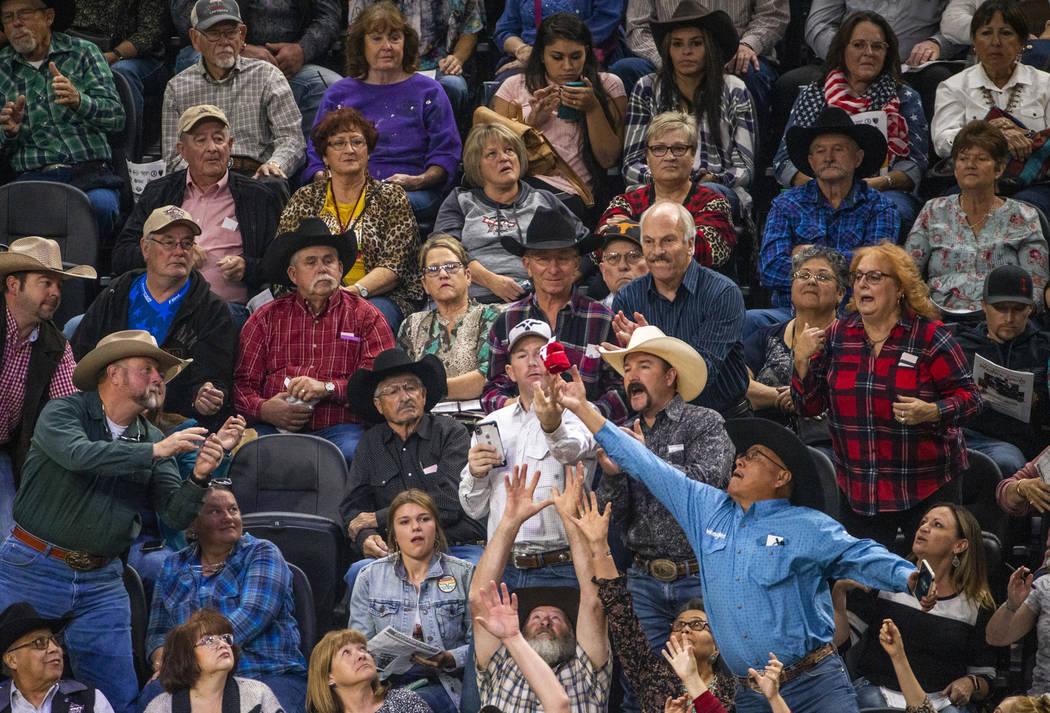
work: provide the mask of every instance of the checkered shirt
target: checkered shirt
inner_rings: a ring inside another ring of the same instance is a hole
[[[478,683],[482,706],[493,705],[504,713],[535,713],[541,710],[539,702],[518,666],[504,646],[500,647],[490,658],[486,669],[477,673]],[[579,644],[577,644],[574,658],[556,669],[555,674],[569,696],[570,710],[574,713],[605,713],[608,697],[612,666],[612,657],[600,668],[596,667]]]

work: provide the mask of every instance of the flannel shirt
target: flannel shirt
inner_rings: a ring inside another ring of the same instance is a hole
[[[829,327],[824,348],[813,356],[804,380],[794,373],[791,393],[799,415],[816,416],[827,409],[838,482],[854,511],[867,517],[882,511],[903,511],[917,505],[969,466],[961,426],[979,413],[983,403],[962,349],[943,325],[918,315],[902,314],[877,356],[873,355],[860,315],[855,313]],[[940,421],[917,425],[901,424],[894,417],[892,405],[901,396],[912,396],[938,405]]]
[[[900,228],[900,217],[892,203],[857,177],[850,191],[837,208],[832,208],[819,188],[818,180],[811,180],[800,186],[786,190],[774,199],[766,221],[759,259],[760,284],[772,289],[771,302],[772,306],[791,307],[791,251],[796,245],[809,244],[832,248],[842,253],[848,264],[856,247],[876,244],[885,238],[896,244]]]
[[[162,148],[169,173],[188,167],[176,150],[178,117],[188,108],[202,104],[216,105],[223,110],[230,122],[230,132],[235,138],[235,155],[249,158],[262,162],[276,162],[287,176],[291,176],[304,161],[306,147],[301,124],[302,117],[287,80],[277,67],[267,62],[238,56],[235,65],[223,79],[217,80],[208,73],[202,59],[169,80],[164,96],[162,114]]]
[[[238,675],[252,678],[267,674],[306,672],[305,661],[299,649],[300,636],[295,619],[291,574],[279,549],[272,542],[244,533],[227,558],[223,569],[211,577],[202,578],[199,546],[194,544],[168,557],[165,561],[154,588],[146,645],[149,654],[162,645],[169,630],[186,620],[195,611],[206,606],[214,609],[230,620],[235,641],[243,650],[237,670]]]
[[[569,301],[559,312],[553,330],[554,338],[563,345],[569,362],[578,367],[581,377],[586,386],[587,397],[605,417],[617,423],[623,423],[628,413],[621,377],[601,357],[597,346],[604,342],[619,343],[612,326],[613,312],[607,307],[582,295],[574,288]],[[488,338],[490,354],[487,372],[489,378],[482,395],[482,406],[488,414],[502,407],[508,399],[517,395],[516,386],[506,374],[509,347],[508,338],[512,328],[525,319],[531,318],[546,321],[546,316],[538,306],[534,294],[509,305],[494,322]]]
[[[478,671],[478,684],[482,706],[493,705],[504,713],[535,713],[540,710],[539,701],[518,666],[505,647],[501,646],[490,658],[484,671]],[[573,713],[605,713],[608,699],[612,667],[612,656],[603,667],[597,667],[581,646],[577,643],[574,658],[558,667],[554,673],[568,694],[570,709]]]
[[[259,420],[262,402],[285,390],[284,379],[304,375],[336,384],[334,393],[317,404],[307,430],[319,430],[337,424],[362,421],[347,407],[347,386],[351,374],[358,369],[371,368],[375,357],[381,352],[395,346],[392,332],[379,310],[356,294],[338,289],[330,298],[324,311],[314,318],[307,303],[297,292],[279,298],[256,310],[250,317],[241,332],[238,357],[234,372],[234,397],[237,411],[249,420]]]
[[[696,224],[696,236],[694,254],[696,260],[706,267],[718,267],[728,262],[736,243],[736,236],[732,221],[730,204],[724,196],[700,185],[693,181],[683,204],[693,217]],[[642,213],[656,201],[655,188],[649,184],[614,197],[598,223],[603,224],[616,216],[623,216],[638,221]]]
[[[61,163],[73,164],[93,160],[110,160],[111,154],[107,135],[124,129],[125,115],[109,66],[97,46],[61,33],[52,33],[48,57],[39,68],[34,68],[9,45],[0,51],[0,103],[15,102],[20,94],[26,96],[25,112],[19,132],[12,139],[0,134],[5,152],[11,156],[11,164],[16,173],[40,169],[50,164]],[[69,79],[81,95],[81,102],[76,111],[55,102],[49,62],[55,62],[60,72]]]
[[[19,428],[22,418],[26,382],[32,349],[38,336],[37,328],[24,340],[20,339],[18,325],[12,313],[1,303],[6,317],[6,338],[3,353],[3,362],[0,366],[0,383],[3,387],[0,391],[0,444],[6,444],[10,439],[11,433]],[[72,373],[76,366],[68,340],[60,361],[52,377],[48,393],[50,400],[77,392],[72,382]]]

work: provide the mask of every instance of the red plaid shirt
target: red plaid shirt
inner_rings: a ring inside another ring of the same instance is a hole
[[[19,339],[19,328],[14,317],[0,298],[0,304],[3,308],[6,318],[6,337],[3,355],[3,362],[0,366],[0,444],[8,443],[11,433],[17,429],[22,420],[24,396],[32,348],[37,338],[38,332],[35,328],[26,340]],[[61,359],[52,377],[49,392],[49,398],[57,398],[77,392],[72,382],[72,374],[76,366],[70,346],[67,342]]]
[[[241,331],[238,358],[234,373],[234,394],[236,409],[249,420],[259,420],[262,402],[285,390],[284,379],[304,375],[336,385],[334,394],[318,403],[308,427],[312,431],[347,422],[361,423],[360,419],[347,408],[347,383],[352,373],[361,368],[370,368],[378,353],[395,346],[393,334],[379,310],[356,294],[338,289],[320,315],[314,318],[308,304],[297,292],[277,299],[254,312]]]
[[[901,316],[878,355],[874,356],[859,315],[855,313],[829,326],[825,347],[812,357],[807,376],[800,380],[795,372],[791,392],[799,413],[811,417],[828,410],[838,482],[856,513],[869,516],[881,511],[901,511],[913,507],[964,470],[968,465],[961,425],[979,413],[982,404],[964,353],[951,335],[941,324],[916,315]],[[902,395],[936,403],[940,411],[940,421],[909,426],[895,421],[892,405]]]

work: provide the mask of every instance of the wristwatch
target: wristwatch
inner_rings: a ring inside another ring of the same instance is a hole
[[[359,292],[361,297],[367,299],[369,292],[367,288],[363,286],[358,283],[355,283],[355,286]]]
[[[329,381],[324,383],[324,387],[326,391],[328,396],[332,396],[335,392],[335,386],[333,382]]]

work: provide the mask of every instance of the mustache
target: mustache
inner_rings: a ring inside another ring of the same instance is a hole
[[[314,279],[311,284],[311,289],[315,288],[323,282],[328,282],[334,285],[338,284],[337,280],[331,275],[327,274],[321,274]]]
[[[631,382],[627,387],[626,391],[629,396],[638,393],[648,393],[647,389],[642,383],[638,382]]]

